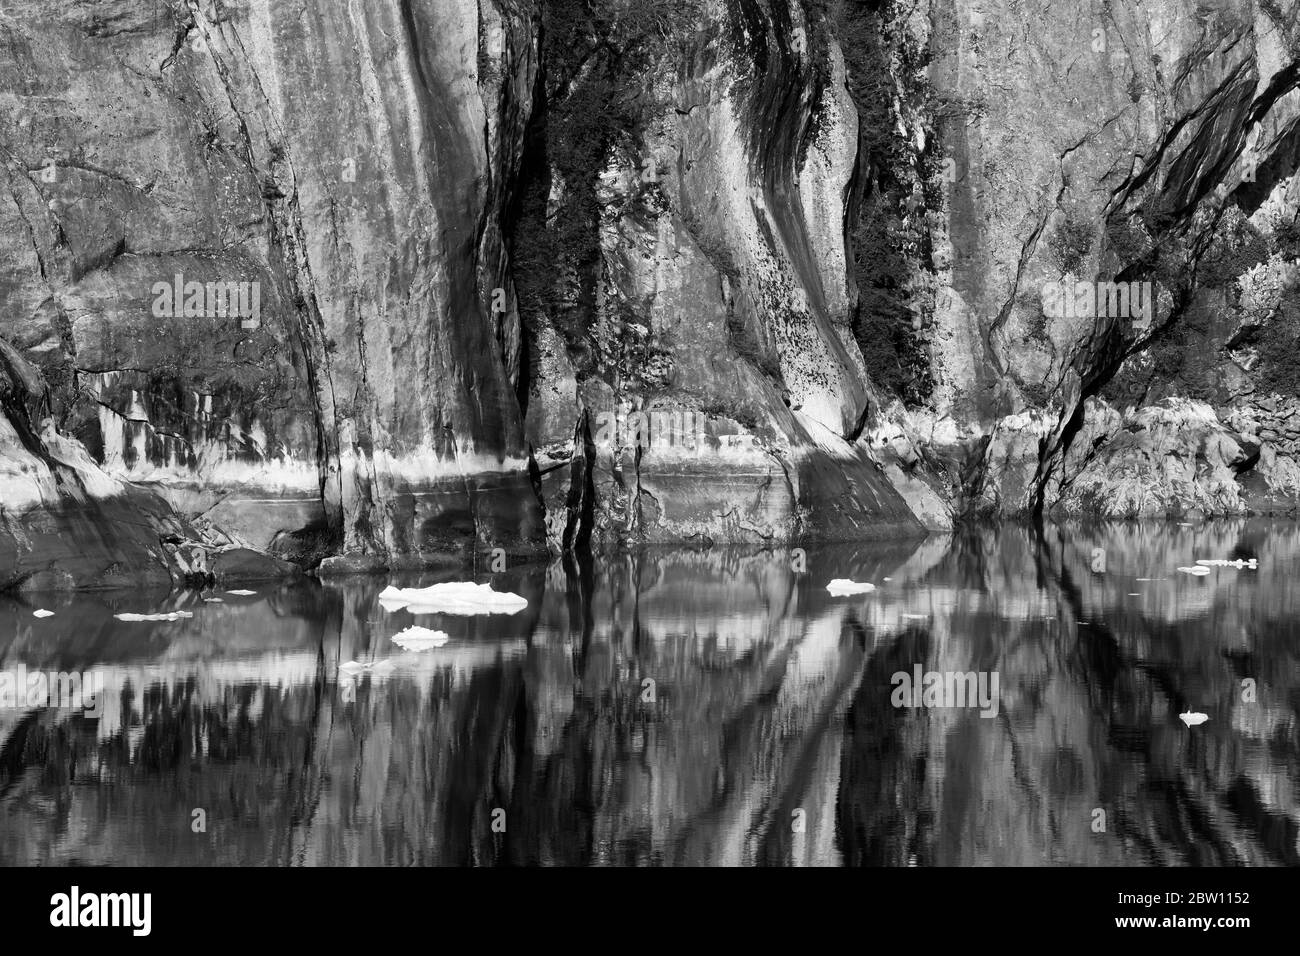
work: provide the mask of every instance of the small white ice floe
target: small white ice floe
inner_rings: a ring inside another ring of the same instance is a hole
[[[33,612],[33,617],[40,618],[44,618],[54,616],[54,612],[42,608]]]
[[[184,611],[149,614],[127,613],[114,614],[116,619],[126,622],[174,621],[193,617],[193,613]]]
[[[411,626],[392,637],[393,642],[405,650],[412,651],[421,651],[444,646],[450,639],[449,635],[444,632],[416,626]]]
[[[1194,712],[1190,710],[1179,715],[1180,719],[1189,727],[1195,726],[1206,722],[1209,718],[1207,714],[1199,712]]]
[[[875,590],[875,586],[870,583],[861,583],[846,579],[834,579],[826,586],[826,590],[833,596],[845,596],[857,594],[868,593]]]
[[[413,614],[425,614],[442,613],[460,615],[498,614],[515,614],[529,605],[526,599],[513,593],[494,591],[490,585],[465,582],[447,582],[422,589],[387,587],[379,594],[379,602],[385,610],[393,611],[405,608]]]
[[[892,577],[884,577],[883,576],[882,581],[887,582],[892,581]]]
[[[1194,566],[1186,566],[1178,567],[1177,571],[1197,576],[1203,576],[1211,573],[1210,569],[1203,566],[1198,565]]]
[[[229,590],[225,593],[240,596],[251,596],[256,594],[257,592],[251,590],[241,589],[234,590]]]
[[[354,677],[366,672],[374,674],[381,674],[395,666],[389,658],[365,663],[354,661],[349,661],[339,666],[340,673]]]
[[[215,597],[209,597],[203,599],[205,603],[224,603],[223,599]]]
[[[1233,567],[1240,570],[1245,569],[1258,570],[1258,562],[1256,557],[1248,560],[1238,559],[1234,560],[1222,559],[1197,559],[1195,563],[1199,566],[1208,567]]]

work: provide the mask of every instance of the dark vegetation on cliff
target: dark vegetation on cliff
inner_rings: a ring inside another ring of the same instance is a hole
[[[687,0],[656,0],[628,5],[551,0],[541,6],[540,68],[515,201],[507,214],[507,232],[527,354],[517,391],[523,406],[536,371],[534,347],[539,325],[549,322],[561,335],[579,377],[610,374],[593,332],[602,270],[599,230],[602,221],[601,174],[614,166],[644,172],[634,201],[653,209],[666,201],[642,147],[645,128],[670,106],[653,88],[658,73],[702,55],[719,38],[701,30],[698,13]],[[781,5],[747,0],[730,7],[726,33],[731,54],[753,68],[733,78],[735,98],[753,112],[745,124],[759,140],[752,145],[774,206],[797,216],[797,205],[786,197],[816,127],[819,101],[829,81],[829,38],[838,40],[845,58],[849,92],[859,113],[859,158],[844,221],[852,257],[850,282],[858,294],[850,320],[874,384],[911,404],[922,404],[934,390],[922,317],[934,308],[928,292],[907,281],[931,255],[924,214],[938,197],[923,196],[933,155],[918,156],[908,138],[898,132],[893,69],[899,63],[908,77],[924,66],[922,55],[896,32],[894,5],[873,0],[810,0],[806,4],[813,78],[802,75],[790,43],[789,11]],[[656,344],[636,334],[647,306],[628,301],[609,308],[625,350],[614,358],[637,375],[654,366]],[[779,382],[779,365],[742,323],[733,323],[733,347],[759,369]],[[807,87],[814,90],[810,116],[799,110],[798,98]],[[720,253],[716,264],[725,274],[728,264]],[[657,383],[652,375],[642,385],[653,391]]]
[[[541,5],[540,60],[533,112],[526,135],[519,184],[506,227],[524,335],[525,359],[517,394],[524,409],[534,371],[537,330],[549,322],[561,336],[580,380],[598,369],[592,332],[602,275],[599,229],[604,213],[599,188],[601,176],[612,164],[644,170],[640,145],[646,124],[666,106],[645,81],[690,34],[696,16],[688,0],[646,0],[621,10],[610,4],[594,4],[579,0],[553,0]],[[653,172],[644,176],[638,201],[655,202],[658,188]],[[636,326],[636,303],[621,303],[620,323],[624,329]],[[648,351],[633,335],[632,347]]]
[[[856,176],[846,212],[846,230],[851,256],[851,278],[858,295],[852,327],[873,383],[910,405],[925,403],[934,389],[923,320],[934,304],[924,301],[925,291],[908,285],[906,278],[928,268],[931,250],[924,212],[938,205],[938,197],[926,194],[927,170],[937,160],[928,153],[920,155],[899,128],[901,119],[894,108],[900,81],[907,96],[922,98],[925,91],[911,87],[914,74],[924,66],[923,53],[913,48],[898,31],[895,4],[886,0],[815,0],[843,50],[848,91],[857,110],[859,143]]]

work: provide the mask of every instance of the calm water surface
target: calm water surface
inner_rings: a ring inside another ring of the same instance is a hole
[[[258,594],[205,604],[197,593],[0,597],[0,670],[90,672],[106,686],[101,715],[54,707],[0,706],[0,864],[372,865],[377,864],[1164,865],[1300,863],[1300,526],[1235,523],[1031,530],[1012,528],[896,544],[807,550],[806,570],[787,552],[655,552],[582,566],[556,564],[479,578],[530,600],[519,615],[470,618],[385,612],[376,601],[386,577],[257,587]],[[997,715],[966,707],[894,707],[892,675],[916,669],[998,675]],[[450,633],[445,647],[409,654],[390,638],[413,623]],[[1197,558],[1257,557],[1258,571],[1219,568],[1201,579],[1175,570]],[[195,616],[170,623],[120,623],[113,613],[180,610]],[[834,577],[875,583],[874,593],[836,599],[824,587]],[[351,660],[382,665],[352,678],[338,668]],[[396,584],[424,586],[449,576],[395,577]],[[1190,729],[1177,716],[1191,709],[1210,717]],[[193,832],[194,810],[206,812],[206,832]]]

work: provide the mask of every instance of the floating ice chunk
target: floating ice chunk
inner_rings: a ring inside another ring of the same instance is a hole
[[[1258,562],[1256,558],[1252,558],[1248,560],[1238,559],[1234,560],[1222,559],[1197,559],[1195,563],[1199,566],[1208,567],[1233,567],[1239,569],[1246,569],[1257,570],[1258,566]]]
[[[861,583],[846,579],[834,579],[826,586],[826,590],[833,596],[845,596],[857,594],[868,593],[875,590],[875,585],[868,583]]]
[[[1194,712],[1190,710],[1179,715],[1180,719],[1189,727],[1195,726],[1206,722],[1209,718],[1207,714],[1199,712]]]
[[[394,665],[390,659],[384,659],[367,663],[355,661],[350,661],[340,665],[339,669],[342,674],[354,677],[366,672],[374,674],[381,674],[391,669]]]
[[[380,605],[390,611],[405,608],[413,614],[442,613],[460,615],[499,614],[514,614],[528,606],[527,599],[509,592],[495,592],[490,585],[465,582],[447,582],[422,589],[386,587],[379,596]]]
[[[149,614],[127,613],[114,614],[116,619],[126,622],[174,621],[193,617],[193,613],[184,611]]]
[[[251,596],[256,594],[257,592],[251,590],[241,589],[234,590],[229,590],[225,593],[240,596]]]
[[[1198,565],[1193,566],[1184,566],[1176,568],[1178,571],[1198,576],[1203,576],[1211,573],[1209,568]]]
[[[209,597],[203,599],[205,603],[224,603],[223,599],[215,597]]]
[[[33,617],[40,618],[44,618],[54,616],[54,612],[42,608],[33,612]]]
[[[444,632],[416,626],[411,626],[392,637],[393,642],[405,650],[412,651],[421,651],[444,646],[450,639],[449,635]]]

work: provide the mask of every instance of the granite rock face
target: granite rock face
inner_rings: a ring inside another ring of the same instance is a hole
[[[260,554],[323,570],[361,570],[647,543],[771,542],[909,534],[969,517],[1042,513],[1285,510],[1296,503],[1300,415],[1294,371],[1299,42],[1295,3],[1266,0],[1119,2],[1094,16],[1047,3],[826,0],[385,0],[290,7],[274,1],[19,0],[0,17],[7,55],[1,62],[0,331],[6,374],[0,587],[44,573],[82,585],[110,580],[114,562],[169,578],[188,573],[173,552]],[[1103,505],[1111,468],[1172,443],[1191,469],[1144,505]],[[75,516],[68,552],[105,557],[76,569],[23,529]],[[1194,476],[1211,430],[1210,485]]]
[[[608,20],[585,13],[586,5],[567,1],[542,6],[542,76],[524,155],[518,212],[512,230],[526,369],[521,395],[528,441],[536,454],[552,542],[751,541],[872,537],[921,527],[860,438],[878,400],[850,326],[853,297],[843,216],[857,173],[857,113],[847,92],[843,53],[822,7],[783,0],[672,0],[608,5]]]
[[[108,479],[153,492],[154,506],[194,520],[219,540],[311,563],[330,553],[382,556],[462,549],[470,539],[524,550],[541,545],[541,524],[511,380],[518,326],[511,306],[494,312],[491,290],[507,284],[500,218],[535,70],[534,26],[515,10],[456,3],[327,4],[304,13],[273,3],[55,3],[19,4],[6,10],[5,193],[4,338],[51,383],[51,416],[60,433],[81,444]]]
[[[1242,397],[1276,400],[1269,376],[1289,395],[1287,337],[1293,249],[1300,37],[1294,3],[1230,2],[1207,7],[1181,2],[1110,5],[1105,13],[1064,12],[1059,5],[959,2],[913,6],[844,4],[851,25],[884,48],[898,95],[876,110],[883,133],[871,151],[880,187],[860,215],[858,231],[884,237],[891,270],[858,261],[862,349],[886,337],[905,374],[893,376],[899,408],[886,416],[885,438],[901,429],[930,452],[927,472],[957,515],[1007,515],[1077,510],[1080,496],[1065,487],[1080,436],[1121,428],[1148,407],[1187,416],[1179,456],[1197,457],[1204,404],[1239,438],[1290,455],[1289,410]],[[1177,510],[1198,504],[1172,488],[1164,497]],[[1243,405],[1260,415],[1238,422]],[[1224,488],[1223,506],[1239,492]]]

